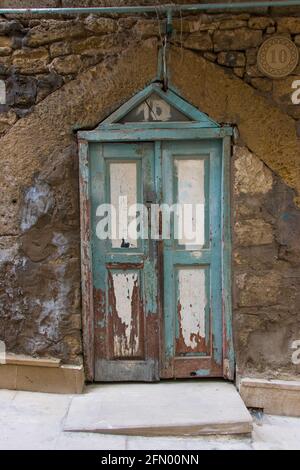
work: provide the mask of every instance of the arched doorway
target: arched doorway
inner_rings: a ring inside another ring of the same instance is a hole
[[[229,165],[231,128],[220,126],[184,100],[173,90],[163,91],[158,83],[154,83],[135,96],[92,131],[79,132],[81,175],[81,207],[84,340],[86,360],[94,381],[155,381],[165,378],[219,377],[232,378],[234,365],[231,330],[229,195]],[[131,220],[123,218],[125,203],[127,216],[131,212]]]

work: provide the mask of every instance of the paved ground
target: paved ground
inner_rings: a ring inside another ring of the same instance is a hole
[[[122,450],[133,449],[178,450],[223,449],[300,449],[300,418],[290,418],[270,416],[259,417],[255,419],[254,430],[252,439],[203,437],[191,438],[159,437],[148,438],[104,435],[91,433],[80,433],[64,432],[62,428],[72,397],[71,395],[60,395],[0,390],[0,448],[9,450],[18,449],[69,449]]]

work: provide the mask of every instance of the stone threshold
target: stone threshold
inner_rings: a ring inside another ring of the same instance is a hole
[[[251,378],[242,378],[240,381],[239,391],[247,407],[263,409],[265,413],[269,414],[287,416],[300,417],[300,381],[270,380]]]
[[[79,394],[83,392],[85,379],[83,366],[61,364],[60,359],[48,358],[37,358],[21,355],[7,354],[5,364],[0,364],[0,389],[17,390],[37,392],[70,394]]]
[[[121,383],[94,385],[87,386],[84,395],[73,397],[63,427],[64,431],[73,432],[88,432],[117,435],[156,436],[188,436],[211,435],[250,435],[252,431],[252,418],[234,385],[221,380],[165,381],[157,383]]]

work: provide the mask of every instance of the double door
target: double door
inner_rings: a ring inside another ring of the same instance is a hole
[[[92,245],[95,381],[155,381],[165,378],[223,377],[222,264],[221,218],[222,158],[222,143],[219,138],[195,141],[177,141],[126,143],[91,143],[89,151],[90,157],[90,177]]]

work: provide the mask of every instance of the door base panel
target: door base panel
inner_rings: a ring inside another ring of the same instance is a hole
[[[101,360],[97,360],[96,364],[95,381],[104,382],[118,382],[129,381],[152,382],[159,381],[158,362],[153,360],[143,361],[139,361],[121,360],[117,361]]]

